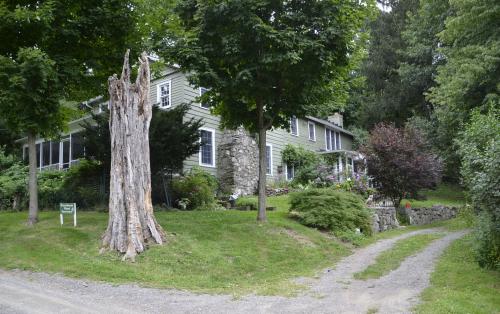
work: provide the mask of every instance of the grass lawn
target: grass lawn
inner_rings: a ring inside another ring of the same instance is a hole
[[[397,241],[393,247],[381,253],[376,259],[374,264],[370,265],[364,270],[355,274],[354,273],[354,278],[363,280],[382,277],[391,271],[398,268],[403,261],[408,257],[422,250],[433,241],[443,236],[443,234],[421,234]]]
[[[99,239],[105,228],[108,217],[106,213],[88,212],[78,212],[79,227],[73,228],[70,224],[60,227],[58,212],[41,212],[39,223],[33,229],[23,226],[28,213],[0,213],[0,267],[10,269],[27,269],[35,271],[55,272],[74,277],[80,277],[116,283],[134,282],[144,286],[183,289],[201,292],[243,294],[251,293],[291,295],[299,289],[289,279],[299,276],[313,276],[315,272],[331,265],[350,252],[346,245],[326,237],[322,233],[304,226],[288,218],[283,205],[285,197],[270,198],[269,204],[279,205],[280,210],[268,213],[269,224],[257,224],[255,211],[244,212],[234,211],[158,212],[156,216],[169,235],[167,245],[153,246],[138,257],[136,263],[121,262],[118,254],[109,253],[98,255]]]
[[[461,187],[456,185],[446,184],[441,184],[434,190],[423,190],[419,192],[427,198],[426,200],[402,199],[401,206],[405,206],[406,202],[410,202],[411,206],[415,208],[422,207],[431,207],[434,205],[439,205],[460,207],[465,205],[465,196]]]
[[[473,237],[470,235],[456,241],[449,246],[438,261],[436,268],[431,277],[431,286],[424,291],[422,295],[422,303],[415,309],[417,313],[468,313],[466,314],[484,313],[493,314],[500,313],[500,272],[489,271],[479,267],[473,256],[472,245]]]

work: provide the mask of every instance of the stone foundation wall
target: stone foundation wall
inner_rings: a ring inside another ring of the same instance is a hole
[[[217,174],[223,193],[245,195],[254,194],[257,188],[258,176],[258,148],[256,140],[247,133],[242,127],[236,130],[224,130],[221,141],[217,148],[217,168]]]
[[[436,205],[428,208],[427,207],[419,208],[402,208],[399,210],[402,215],[406,216],[410,225],[417,225],[428,224],[437,221],[445,220],[450,219],[456,217],[459,208],[453,207],[449,207],[441,205]]]
[[[399,227],[399,223],[397,219],[396,213],[396,209],[393,207],[371,207],[370,209],[374,211],[372,218],[372,229],[374,233],[385,231],[390,229],[394,229]]]

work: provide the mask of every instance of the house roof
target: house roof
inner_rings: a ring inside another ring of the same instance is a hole
[[[326,120],[318,118],[311,116],[306,116],[306,118],[310,120],[315,122],[320,123],[330,128],[354,137],[354,134]]]

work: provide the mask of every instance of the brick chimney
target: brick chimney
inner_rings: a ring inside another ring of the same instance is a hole
[[[342,128],[343,128],[343,118],[342,114],[338,113],[336,113],[328,117],[327,120],[331,123],[332,123]]]

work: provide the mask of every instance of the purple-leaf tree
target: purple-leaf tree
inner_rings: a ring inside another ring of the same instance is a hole
[[[432,188],[438,183],[441,177],[442,167],[442,163],[438,156],[432,153],[424,136],[419,130],[409,125],[400,129],[391,124],[386,124],[382,123],[375,126],[371,133],[368,141],[361,149],[366,158],[369,175],[373,176],[378,185],[379,192],[393,201],[395,207],[399,207],[402,199],[408,194],[414,194],[423,188]]]

